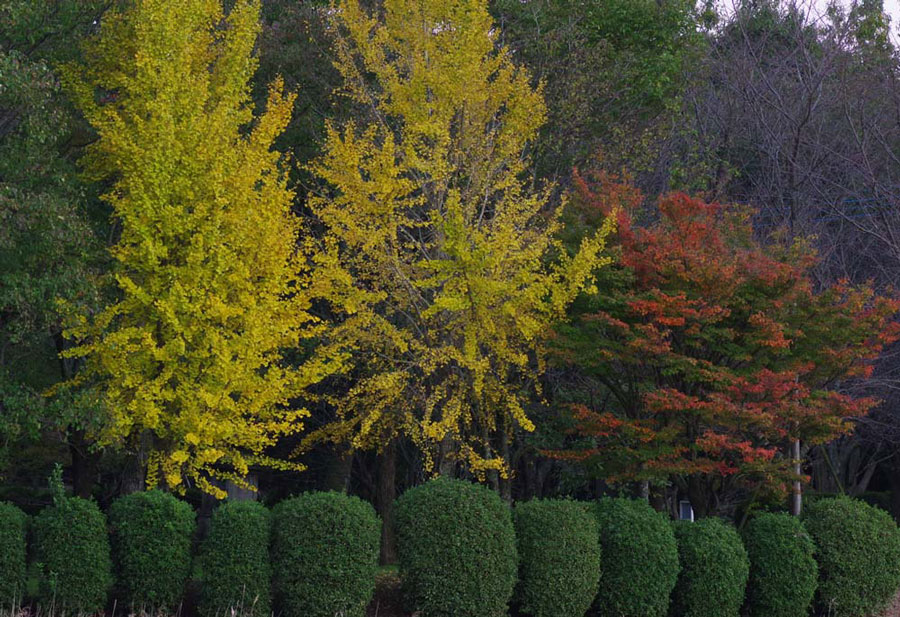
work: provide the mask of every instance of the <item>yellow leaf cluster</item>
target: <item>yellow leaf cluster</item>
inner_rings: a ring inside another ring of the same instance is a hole
[[[328,126],[325,154],[310,167],[327,188],[309,204],[328,232],[318,249],[323,267],[316,275],[327,280],[340,322],[328,331],[323,353],[354,355],[353,387],[332,399],[341,421],[310,437],[350,441],[354,447],[378,447],[394,434],[405,433],[421,446],[430,463],[436,451],[455,450],[476,473],[506,468],[490,436],[517,428],[533,430],[522,401],[541,370],[545,336],[579,291],[591,282],[595,269],[609,261],[601,254],[613,220],[596,236],[585,239],[576,255],[568,256],[557,240],[560,207],[551,207],[553,186],[533,190],[526,180],[527,149],[547,115],[540,87],[531,87],[529,73],[512,63],[509,52],[496,44],[497,34],[484,0],[385,0],[381,17],[370,15],[357,0],[343,0],[333,6],[338,34],[336,66],[344,77],[346,95],[359,104],[363,120]]]
[[[248,87],[256,66],[253,50],[258,33],[259,0],[237,0],[226,16],[220,0],[134,0],[123,11],[110,10],[85,50],[86,63],[63,68],[64,84],[99,136],[85,157],[86,170],[92,177],[112,181],[105,199],[114,211],[119,237],[112,250],[117,299],[98,314],[74,321],[68,335],[84,342],[66,355],[85,358],[86,368],[77,379],[102,386],[108,418],[97,437],[100,445],[128,445],[152,438],[148,484],[162,483],[181,491],[189,480],[218,497],[224,493],[209,481],[217,476],[242,483],[250,464],[286,465],[264,455],[280,436],[301,430],[305,410],[291,408],[288,400],[338,367],[341,354],[322,354],[313,361],[291,365],[282,353],[318,333],[322,326],[309,312],[312,283],[305,260],[298,255],[299,223],[291,213],[292,193],[287,187],[281,157],[271,146],[289,121],[294,97],[284,94],[281,80],[272,83],[265,112],[255,116]]]

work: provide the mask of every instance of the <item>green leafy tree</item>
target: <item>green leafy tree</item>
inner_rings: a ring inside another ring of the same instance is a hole
[[[56,301],[61,298],[90,307],[98,302],[93,278],[104,262],[98,233],[103,227],[101,206],[92,198],[93,192],[77,176],[69,153],[85,139],[62,91],[53,65],[77,54],[77,42],[108,4],[95,0],[62,0],[54,3],[11,0],[0,5],[0,163],[0,475],[7,469],[10,451],[38,438],[42,428],[65,431],[76,468],[85,469],[87,444],[82,431],[96,421],[97,409],[90,397],[74,392],[69,396],[46,400],[40,394],[50,385],[73,376],[78,362],[56,360],[53,353],[64,348],[62,316]],[[91,489],[88,475],[75,473],[76,492],[85,496]]]
[[[311,492],[280,502],[273,511],[272,555],[273,573],[273,589],[279,609],[289,615],[299,617],[364,616],[375,592],[379,540],[381,523],[370,504],[356,497],[334,492]]]
[[[568,178],[573,165],[581,166],[601,151],[606,163],[616,170],[623,165],[634,171],[650,171],[659,156],[660,145],[680,131],[681,98],[690,83],[693,65],[702,58],[705,47],[701,17],[692,0],[601,0],[585,3],[574,0],[539,0],[524,2],[517,0],[496,0],[491,7],[503,29],[502,40],[543,84],[548,106],[548,118],[535,147],[538,174]],[[688,168],[692,163],[687,156],[679,164]]]
[[[22,602],[25,593],[26,573],[26,539],[27,517],[20,509],[13,505],[5,502],[0,502],[0,550],[0,591],[10,604],[14,606]]]
[[[190,505],[168,493],[151,490],[124,495],[113,502],[109,510],[111,549],[118,599],[133,610],[172,610],[182,602],[186,583],[190,575],[192,538],[196,527],[196,516]]]

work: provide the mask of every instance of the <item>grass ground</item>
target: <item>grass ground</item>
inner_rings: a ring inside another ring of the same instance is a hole
[[[403,610],[399,573],[396,567],[389,566],[380,568],[376,578],[376,592],[367,612],[367,617],[407,617],[408,613]]]

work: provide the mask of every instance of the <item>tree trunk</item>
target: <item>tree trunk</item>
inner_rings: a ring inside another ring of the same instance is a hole
[[[691,475],[688,480],[687,491],[688,500],[690,501],[695,519],[703,518],[709,515],[709,498],[708,491],[704,483],[702,478],[695,475]]]
[[[68,444],[71,458],[73,491],[76,496],[83,498],[90,498],[93,492],[96,469],[96,455],[90,452],[84,429],[75,429],[69,427]],[[66,381],[72,379],[77,372],[78,360],[70,358],[64,358],[61,354],[71,345],[64,338],[61,332],[54,332],[53,339],[57,354],[61,378]]]
[[[802,463],[800,451],[800,439],[795,439],[791,447],[791,453],[794,470],[796,477],[793,483],[793,489],[791,499],[791,514],[794,516],[800,516],[802,508],[802,486],[800,478],[802,471]]]
[[[456,461],[454,457],[456,443],[452,436],[448,434],[443,437],[440,443],[439,450],[439,455],[438,472],[441,477],[456,477]]]
[[[855,483],[850,492],[851,495],[857,497],[868,490],[869,485],[875,473],[879,466],[874,454],[872,458],[867,464],[863,473]]]
[[[520,475],[522,486],[522,490],[520,498],[525,501],[532,499],[535,492],[533,487],[534,475],[532,467],[533,464],[530,455],[526,453],[520,467]]]
[[[321,489],[327,491],[332,491],[346,493],[349,487],[353,461],[353,453],[344,447],[335,445],[328,454],[329,458],[325,471],[321,480]]]
[[[508,466],[507,477],[499,477],[499,493],[502,499],[508,504],[512,505],[512,479],[515,472],[514,466],[511,459],[510,446],[510,440],[507,431],[502,429],[500,437],[500,452],[504,462]]]
[[[152,447],[153,439],[152,435],[148,430],[144,430],[139,437],[139,442],[137,451],[133,457],[129,457],[128,462],[124,471],[124,476],[122,482],[122,494],[128,494],[143,491],[146,487],[146,473],[147,459]]]
[[[649,502],[650,498],[650,484],[648,480],[643,480],[639,482],[639,497],[643,500]]]
[[[648,502],[656,511],[665,513],[669,510],[666,496],[665,489],[658,486],[648,485],[649,495]]]
[[[72,466],[72,475],[73,491],[76,496],[87,499],[92,496],[95,481],[96,461],[96,456],[89,451],[89,446],[83,430],[76,430],[71,433],[68,440]]]
[[[396,470],[397,448],[396,439],[387,442],[379,458],[376,500],[376,508],[382,520],[382,528],[380,554],[379,560],[381,565],[393,564],[397,562],[394,522],[393,507],[396,496]]]
[[[228,501],[256,501],[258,498],[258,491],[241,487],[229,480],[225,482],[225,489]],[[252,486],[258,486],[258,475],[254,472],[249,472],[245,480]]]

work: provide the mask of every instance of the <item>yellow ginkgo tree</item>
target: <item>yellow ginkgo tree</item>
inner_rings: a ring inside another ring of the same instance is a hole
[[[349,442],[353,448],[379,448],[397,435],[406,435],[422,448],[427,466],[448,470],[459,460],[477,474],[508,471],[497,444],[516,427],[532,430],[523,402],[533,391],[542,366],[542,344],[553,324],[606,259],[601,253],[612,222],[596,236],[587,238],[574,255],[568,255],[557,240],[560,204],[552,205],[553,186],[534,189],[527,179],[527,149],[547,115],[541,91],[531,85],[529,73],[513,63],[509,51],[497,45],[498,34],[483,0],[384,0],[382,10],[371,14],[356,0],[342,0],[332,6],[336,38],[336,64],[344,79],[343,93],[359,106],[356,121],[328,126],[324,155],[310,166],[323,188],[309,203],[314,217],[325,231],[320,248],[321,276],[328,277],[337,323],[325,336],[327,353],[353,354],[353,379],[329,398],[339,418],[307,438]]]
[[[290,408],[290,399],[331,372],[341,360],[323,353],[308,362],[287,363],[283,352],[318,334],[322,326],[309,312],[310,294],[307,262],[298,252],[300,224],[291,211],[293,193],[287,188],[283,162],[271,145],[289,121],[293,101],[278,80],[270,86],[266,112],[254,115],[249,84],[257,63],[252,53],[258,33],[259,0],[236,0],[226,16],[221,0],[134,0],[104,16],[98,33],[86,43],[85,64],[64,67],[65,86],[99,136],[83,159],[88,175],[109,180],[111,187],[104,198],[111,206],[119,234],[113,249],[116,300],[96,315],[78,315],[67,334],[80,342],[67,355],[84,358],[85,368],[77,378],[100,391],[107,418],[96,438],[100,445],[143,447],[147,456],[147,484],[163,483],[176,492],[192,482],[210,494],[224,496],[211,478],[225,478],[243,485],[250,464],[287,465],[265,455],[280,436],[300,430],[305,410]]]

